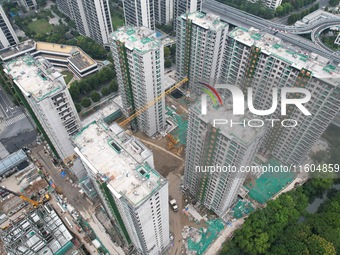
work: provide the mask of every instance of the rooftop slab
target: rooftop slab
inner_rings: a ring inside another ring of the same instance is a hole
[[[251,127],[247,125],[243,125],[243,123],[247,123],[250,119],[259,119],[252,116],[251,112],[246,112],[245,116],[241,115],[233,115],[231,99],[226,102],[225,101],[223,106],[217,106],[213,104],[210,100],[208,100],[207,107],[207,114],[202,116],[201,109],[201,102],[196,104],[191,107],[191,111],[194,111],[197,116],[206,123],[214,124],[214,120],[218,119],[223,120],[227,120],[228,122],[224,124],[215,124],[216,128],[219,129],[222,134],[231,139],[235,139],[246,146],[252,142],[256,137],[261,136],[264,131],[266,123],[261,127]],[[253,126],[259,123],[252,123]],[[223,123],[221,122],[215,122],[218,123]]]
[[[25,94],[33,96],[37,101],[39,101],[52,94],[62,89],[66,86],[62,75],[58,72],[51,66],[49,62],[42,58],[35,60],[29,55],[28,55],[18,58],[4,64],[4,71],[13,78],[14,81]]]
[[[278,58],[288,63],[293,67],[299,70],[303,68],[310,70],[313,76],[328,83],[336,86],[340,84],[340,68],[334,66],[331,71],[329,67],[330,60],[311,52],[308,52],[297,47],[283,43],[280,38],[274,36],[266,33],[261,32],[257,29],[251,28],[247,30],[243,28],[237,28],[232,31],[229,34],[232,38],[250,47],[254,45],[261,48],[261,52]]]
[[[111,40],[118,41],[125,44],[125,47],[131,50],[135,50],[138,52],[143,54],[150,51],[159,49],[162,45],[161,41],[157,37],[155,31],[149,29],[145,27],[134,27],[124,26],[126,27],[121,27],[111,34]]]
[[[153,168],[153,159],[152,152],[147,148],[137,139],[128,135],[116,123],[108,127],[102,122],[93,122],[87,126],[79,133],[73,139],[76,146],[75,150],[81,158],[101,181],[106,181],[111,192],[118,198],[123,197],[129,200],[132,204],[137,205],[146,199],[161,186],[167,181]]]
[[[220,20],[220,17],[211,13],[206,14],[199,12],[192,12],[194,13],[184,14],[180,17],[186,20],[187,18],[192,21],[192,23],[205,29],[208,29],[214,31],[219,31],[224,29],[229,26],[228,25],[228,24]]]
[[[78,47],[67,45],[56,44],[43,42],[37,42],[36,45],[36,50],[39,51],[51,53],[55,53],[64,54],[69,57],[68,58],[70,62],[80,70],[80,71],[89,67],[96,64],[96,62],[83,51]]]

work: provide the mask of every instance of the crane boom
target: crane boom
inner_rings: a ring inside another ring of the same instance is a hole
[[[31,199],[27,197],[22,194],[14,192],[15,191],[8,190],[8,189],[4,187],[0,187],[1,194],[6,192],[14,195],[18,197],[24,201],[26,201],[32,205],[34,207],[36,207],[48,200],[50,199],[49,195],[45,193],[44,200],[38,201],[40,202]]]
[[[147,109],[155,104],[162,99],[162,98],[171,93],[178,88],[188,81],[188,78],[186,77],[172,87],[166,91],[165,91],[160,95],[149,102],[144,106],[138,110],[130,116],[123,121],[118,124],[122,127],[126,125],[141,114],[147,110]]]

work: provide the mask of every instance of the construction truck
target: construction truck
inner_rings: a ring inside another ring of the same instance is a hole
[[[42,204],[43,204],[50,200],[50,195],[47,193],[43,194],[40,199],[41,200],[37,201],[23,195],[24,194],[17,193],[13,191],[9,190],[6,188],[2,186],[1,188],[0,186],[0,196],[3,197],[7,196],[8,194],[12,194],[29,203],[35,208]]]
[[[172,199],[171,195],[169,198],[169,203],[171,206],[174,212],[177,212],[178,211],[178,207],[177,203],[175,199]]]

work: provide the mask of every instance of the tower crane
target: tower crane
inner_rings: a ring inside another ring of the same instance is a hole
[[[171,93],[175,90],[180,87],[188,81],[188,78],[186,77],[169,89],[165,91],[157,97],[152,100],[146,104],[146,105],[139,109],[138,110],[123,121],[118,124],[122,127],[123,127],[129,123],[134,119],[140,115],[147,110],[147,109],[155,104],[162,99],[162,98]]]

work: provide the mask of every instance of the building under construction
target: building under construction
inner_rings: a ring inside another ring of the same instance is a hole
[[[46,204],[23,214],[20,216],[11,220],[9,226],[4,228],[0,231],[0,235],[7,254],[16,255],[38,255],[42,254],[47,255],[62,255],[71,254],[76,250],[72,241],[73,238],[70,232],[50,204]]]

